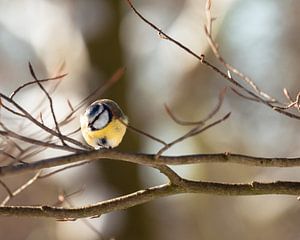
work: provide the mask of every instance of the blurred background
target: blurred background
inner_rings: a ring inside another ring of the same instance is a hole
[[[58,116],[63,116],[68,108],[67,99],[76,104],[97,87],[103,85],[118,68],[126,67],[125,76],[100,97],[116,100],[129,118],[132,125],[166,141],[170,141],[186,132],[188,128],[176,125],[166,114],[163,106],[166,102],[180,119],[195,121],[201,119],[207,115],[217,102],[218,92],[227,85],[226,81],[170,42],[162,39],[130,10],[125,1],[91,0],[40,0],[8,1],[2,0],[0,4],[0,91],[8,95],[19,85],[31,80],[27,64],[30,59],[39,77],[53,76],[64,61],[66,76],[53,96],[55,109]],[[193,240],[200,239],[299,239],[300,205],[294,196],[275,196],[225,197],[197,194],[187,194],[161,199],[123,211],[110,213],[95,219],[79,220],[72,222],[61,222],[50,219],[0,217],[0,239],[14,240],[111,239],[121,240],[154,239],[174,240],[185,239]],[[285,86],[294,97],[299,89],[300,69],[298,65],[300,50],[299,12],[300,2],[295,0],[213,0],[212,14],[216,19],[213,31],[225,59],[246,74],[252,77],[262,90],[284,101],[282,90]],[[174,155],[205,153],[230,152],[267,157],[291,157],[300,155],[299,144],[296,137],[300,130],[298,121],[286,117],[258,104],[247,101],[229,93],[218,116],[232,111],[230,119],[200,135],[176,145],[165,154]],[[82,192],[69,199],[75,207],[93,203],[166,182],[165,177],[156,170],[123,162],[105,160],[62,172],[51,177],[38,181],[8,204],[54,204],[63,191],[69,193],[84,188]],[[208,46],[203,29],[205,21],[205,0],[140,0],[133,2],[140,11],[166,32],[199,54],[204,53],[209,61],[216,62]],[[177,172],[188,179],[230,182],[239,182],[285,180],[300,180],[299,169],[258,168],[229,164],[202,164],[200,165],[173,167]],[[160,146],[155,142],[129,131],[118,149],[131,152],[156,153]],[[42,94],[38,88],[28,88],[15,99],[28,109],[33,108]],[[15,189],[32,175],[5,178],[10,188]],[[39,158],[60,154],[52,151],[46,151]],[[6,195],[5,189],[0,189],[1,200]],[[72,128],[78,127],[76,121]]]

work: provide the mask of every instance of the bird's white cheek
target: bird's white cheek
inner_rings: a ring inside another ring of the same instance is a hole
[[[88,118],[86,116],[82,115],[81,114],[80,119],[81,128],[86,128],[88,125]]]

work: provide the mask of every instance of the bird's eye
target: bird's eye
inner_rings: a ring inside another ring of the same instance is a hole
[[[101,138],[97,140],[97,144],[102,147],[105,147],[107,145],[107,141],[106,137],[102,138]]]

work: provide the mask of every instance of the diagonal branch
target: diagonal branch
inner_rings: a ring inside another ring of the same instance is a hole
[[[30,72],[35,81],[43,92],[44,92],[49,102],[49,104],[53,120],[54,121],[56,130],[58,134],[58,136],[62,143],[62,145],[66,146],[67,145],[62,137],[62,134],[59,127],[58,122],[56,118],[55,111],[54,113],[53,101],[49,94],[42,84],[41,84],[39,79],[37,77],[30,62],[28,63]]]
[[[60,125],[62,125],[66,123],[75,113],[85,105],[90,102],[94,101],[100,96],[117,82],[121,79],[125,72],[125,68],[123,67],[120,68],[115,71],[115,72],[108,81],[105,82],[104,85],[102,85],[98,87],[93,91],[79,103],[74,107],[72,105],[73,110],[60,122]]]
[[[36,81],[31,81],[29,82],[28,82],[20,86],[15,90],[14,90],[10,96],[11,99],[13,99],[18,92],[24,88],[33,84],[36,84]],[[67,73],[60,75],[55,77],[43,79],[39,80],[39,82],[46,82],[55,80],[59,80],[65,77],[66,75],[67,77]]]
[[[251,78],[247,76],[231,65],[223,58],[220,52],[216,42],[214,40],[212,36],[212,27],[214,18],[212,18],[211,13],[211,0],[207,0],[205,9],[206,15],[207,23],[204,27],[204,31],[211,49],[213,52],[215,56],[220,62],[228,71],[232,72],[238,76],[248,84],[256,93],[272,102],[277,102],[277,101],[267,94],[259,89],[259,87],[255,84]]]
[[[1,180],[0,181],[0,185],[5,189],[8,194],[8,196],[12,197],[13,195],[13,194],[8,186]]]
[[[0,97],[11,104],[23,114],[23,117],[27,119],[40,128],[51,135],[58,137],[60,136],[57,132],[50,128],[49,128],[37,120],[28,112],[16,102],[0,92]],[[71,143],[84,149],[88,149],[85,145],[78,141],[74,139],[68,137],[64,135],[62,135],[61,138]]]
[[[280,182],[282,181],[264,183],[260,182],[256,182],[241,184],[232,184],[209,182],[199,181],[199,182],[184,180],[184,184],[181,186],[166,184],[142,190],[126,195],[90,205],[73,208],[69,208],[46,206],[8,206],[0,207],[0,216],[16,216],[39,217],[45,217],[66,220],[75,220],[79,218],[83,218],[103,215],[110,212],[127,209],[159,198],[185,193],[200,193],[230,196],[259,195],[271,194],[300,195],[300,182]]]
[[[46,147],[55,148],[53,149],[58,149],[66,151],[77,152],[80,150],[69,146],[63,146],[48,142],[44,142],[36,139],[20,135],[14,132],[7,129],[4,131],[0,130],[0,135],[13,138],[35,145]]]
[[[158,27],[150,21],[143,16],[135,7],[132,3],[131,0],[126,0],[130,7],[135,13],[139,18],[156,31],[157,31],[159,35],[161,38],[169,41],[176,45],[200,61],[200,63],[206,66],[218,74],[226,80],[242,91],[248,94],[259,102],[260,102],[265,105],[277,112],[287,116],[295,119],[300,120],[300,116],[284,110],[273,106],[269,99],[264,99],[269,97],[267,95],[260,91],[261,95],[255,93],[245,87],[235,79],[213,64],[205,59],[204,55],[199,55],[183,44],[164,32]]]
[[[0,207],[1,207],[5,206],[8,201],[14,197],[22,192],[31,185],[37,180],[39,175],[40,175],[41,171],[38,172],[31,178],[25,183],[17,189],[12,193],[7,196],[2,202],[0,205]]]

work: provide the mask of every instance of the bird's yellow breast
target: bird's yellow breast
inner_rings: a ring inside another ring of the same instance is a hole
[[[99,130],[97,130],[91,131],[90,129],[86,128],[87,129],[82,129],[83,135],[85,139],[88,144],[95,147],[99,147],[97,143],[97,139],[105,138],[109,146],[113,148],[114,147],[118,146],[122,139],[126,131],[126,126],[118,120],[117,119],[113,119],[107,126]]]

